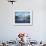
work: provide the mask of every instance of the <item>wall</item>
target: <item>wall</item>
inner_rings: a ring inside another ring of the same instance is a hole
[[[40,41],[41,40],[45,41],[43,40],[46,40],[46,0],[17,0],[16,3],[13,4],[13,5],[9,2],[6,0],[0,0],[0,40],[9,40],[13,39],[13,40],[18,36],[16,35],[20,32],[24,32],[30,34],[32,39],[35,40]],[[31,26],[15,26],[13,23],[14,18],[14,14],[15,10],[20,10],[18,9],[22,10],[20,9],[27,10],[33,10],[33,25]]]

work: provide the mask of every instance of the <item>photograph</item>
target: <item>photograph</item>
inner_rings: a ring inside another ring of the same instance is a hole
[[[15,24],[22,24],[23,25],[32,24],[32,12],[28,11],[20,10],[22,11],[16,11],[15,14]]]

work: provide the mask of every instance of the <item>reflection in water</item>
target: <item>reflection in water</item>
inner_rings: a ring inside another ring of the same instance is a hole
[[[15,16],[15,23],[30,23],[30,15],[24,17],[20,16]]]

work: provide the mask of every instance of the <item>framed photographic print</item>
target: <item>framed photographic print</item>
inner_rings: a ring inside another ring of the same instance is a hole
[[[15,25],[32,25],[32,11],[30,10],[16,10],[15,13]]]

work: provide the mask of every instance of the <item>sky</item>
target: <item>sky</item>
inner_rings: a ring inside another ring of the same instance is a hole
[[[24,12],[26,11],[22,12],[15,12],[15,15],[18,16],[25,16],[30,15],[30,12]]]

